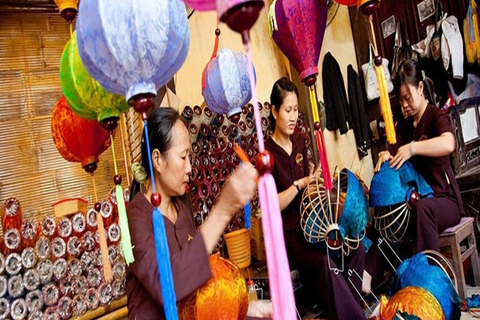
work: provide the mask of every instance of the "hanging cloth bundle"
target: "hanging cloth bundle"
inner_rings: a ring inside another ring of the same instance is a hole
[[[465,47],[467,61],[472,64],[476,61],[480,61],[480,37],[478,15],[476,2],[474,0],[470,0],[470,3],[468,9],[467,14],[463,22],[463,28]]]

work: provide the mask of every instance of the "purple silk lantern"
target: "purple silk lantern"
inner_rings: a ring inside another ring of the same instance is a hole
[[[315,84],[318,71],[318,62],[326,27],[327,15],[327,7],[326,0],[278,0],[273,2],[270,9],[269,18],[272,29],[272,37],[279,48],[285,55],[299,73],[301,80],[308,86]]]
[[[247,66],[247,58],[245,54],[241,52],[232,52],[230,49],[226,48],[219,51],[216,57],[212,59],[206,67],[205,76],[205,86],[202,91],[206,103],[210,109],[219,114],[226,114],[230,117],[234,114],[241,112],[243,106],[249,102],[252,96],[249,76]]]

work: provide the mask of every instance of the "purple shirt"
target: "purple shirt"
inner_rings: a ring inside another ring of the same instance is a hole
[[[135,262],[129,266],[127,276],[128,318],[139,320],[147,319],[151,320],[165,319],[163,308],[163,304],[157,264],[152,218],[153,206],[142,193],[137,193],[129,205],[127,212]],[[183,203],[177,201],[178,218],[175,224],[163,216],[170,254],[170,258],[175,290],[177,302],[181,300],[200,287],[211,277],[210,265],[203,238],[200,233],[196,233],[189,211]]]
[[[400,146],[410,143],[412,141],[420,141],[437,137],[446,132],[451,132],[453,135],[453,131],[449,116],[433,105],[428,104],[416,128],[413,125],[413,117],[408,118],[399,123],[396,130],[397,136],[397,143],[389,147],[390,153],[394,156]],[[432,188],[436,197],[448,197],[456,200],[462,213],[463,207],[458,185],[456,181],[450,161],[450,156],[436,157],[420,156],[418,155],[411,158],[410,161],[418,171],[422,175]]]
[[[298,133],[294,133],[291,137],[292,141],[292,152],[289,156],[284,149],[280,146],[270,137],[265,143],[265,149],[269,151],[273,155],[274,161],[274,167],[272,171],[272,175],[275,181],[278,194],[292,186],[293,182],[309,175],[309,170],[307,152],[306,141],[305,137]],[[301,230],[300,223],[300,208],[302,193],[298,192],[297,196],[294,199],[282,212],[283,225],[284,231],[292,231],[297,229]]]

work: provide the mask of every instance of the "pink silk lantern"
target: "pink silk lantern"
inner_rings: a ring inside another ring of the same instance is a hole
[[[201,11],[206,11],[215,10],[216,8],[216,0],[183,0],[185,3],[196,10]]]

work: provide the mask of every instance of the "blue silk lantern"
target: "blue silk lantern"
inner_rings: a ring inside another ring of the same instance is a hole
[[[77,38],[80,55],[87,70],[102,86],[113,93],[124,94],[128,102],[142,115],[148,152],[147,156],[150,164],[150,177],[154,177],[149,143],[148,139],[147,112],[153,105],[153,100],[159,87],[165,85],[179,69],[185,60],[189,48],[190,35],[185,5],[178,0],[98,0],[96,1],[81,1],[77,23]],[[151,202],[154,207],[152,214],[157,263],[166,319],[170,320],[178,318],[168,246],[163,218],[159,208],[161,197],[156,191],[155,183],[152,183],[152,193]]]
[[[250,81],[247,66],[247,58],[245,54],[241,52],[233,52],[229,48],[224,48],[218,52],[217,56],[210,61],[206,68],[205,77],[205,86],[202,92],[208,107],[213,111],[220,114],[226,114],[230,117],[234,114],[241,112],[243,106],[249,102],[252,97]]]
[[[399,170],[390,167],[388,161],[381,165],[380,171],[376,173],[372,179],[370,190],[370,206],[375,207],[374,224],[375,228],[380,232],[383,237],[391,241],[400,242],[407,240],[407,231],[410,220],[410,213],[420,198],[427,197],[433,197],[433,191],[423,177],[418,173],[410,162],[405,162]]]
[[[404,261],[398,268],[395,277],[395,281],[392,290],[392,294],[403,288],[411,286],[420,287],[431,293],[437,300],[441,307],[446,320],[460,319],[460,309],[461,301],[450,279],[444,271],[438,266],[429,264],[427,257],[424,253],[418,253],[411,258]]]
[[[80,3],[80,13],[76,24],[78,46],[81,58],[86,68],[93,77],[108,90],[114,93],[125,95],[131,105],[133,96],[141,94],[147,94],[156,95],[157,89],[169,81],[185,61],[189,47],[190,35],[185,5],[177,0],[160,1],[152,0],[131,0],[118,2],[114,0],[103,0],[99,1],[84,1]]]
[[[325,187],[323,178],[317,176],[310,180],[304,193],[301,205],[301,226],[306,240],[312,243],[319,243],[321,248],[325,247],[335,250],[343,249],[346,253],[350,249],[354,250],[358,248],[359,243],[363,238],[363,232],[367,225],[369,217],[368,212],[368,203],[366,195],[366,189],[357,176],[347,169],[343,169],[339,174],[335,175],[333,183],[333,188],[330,193]]]

